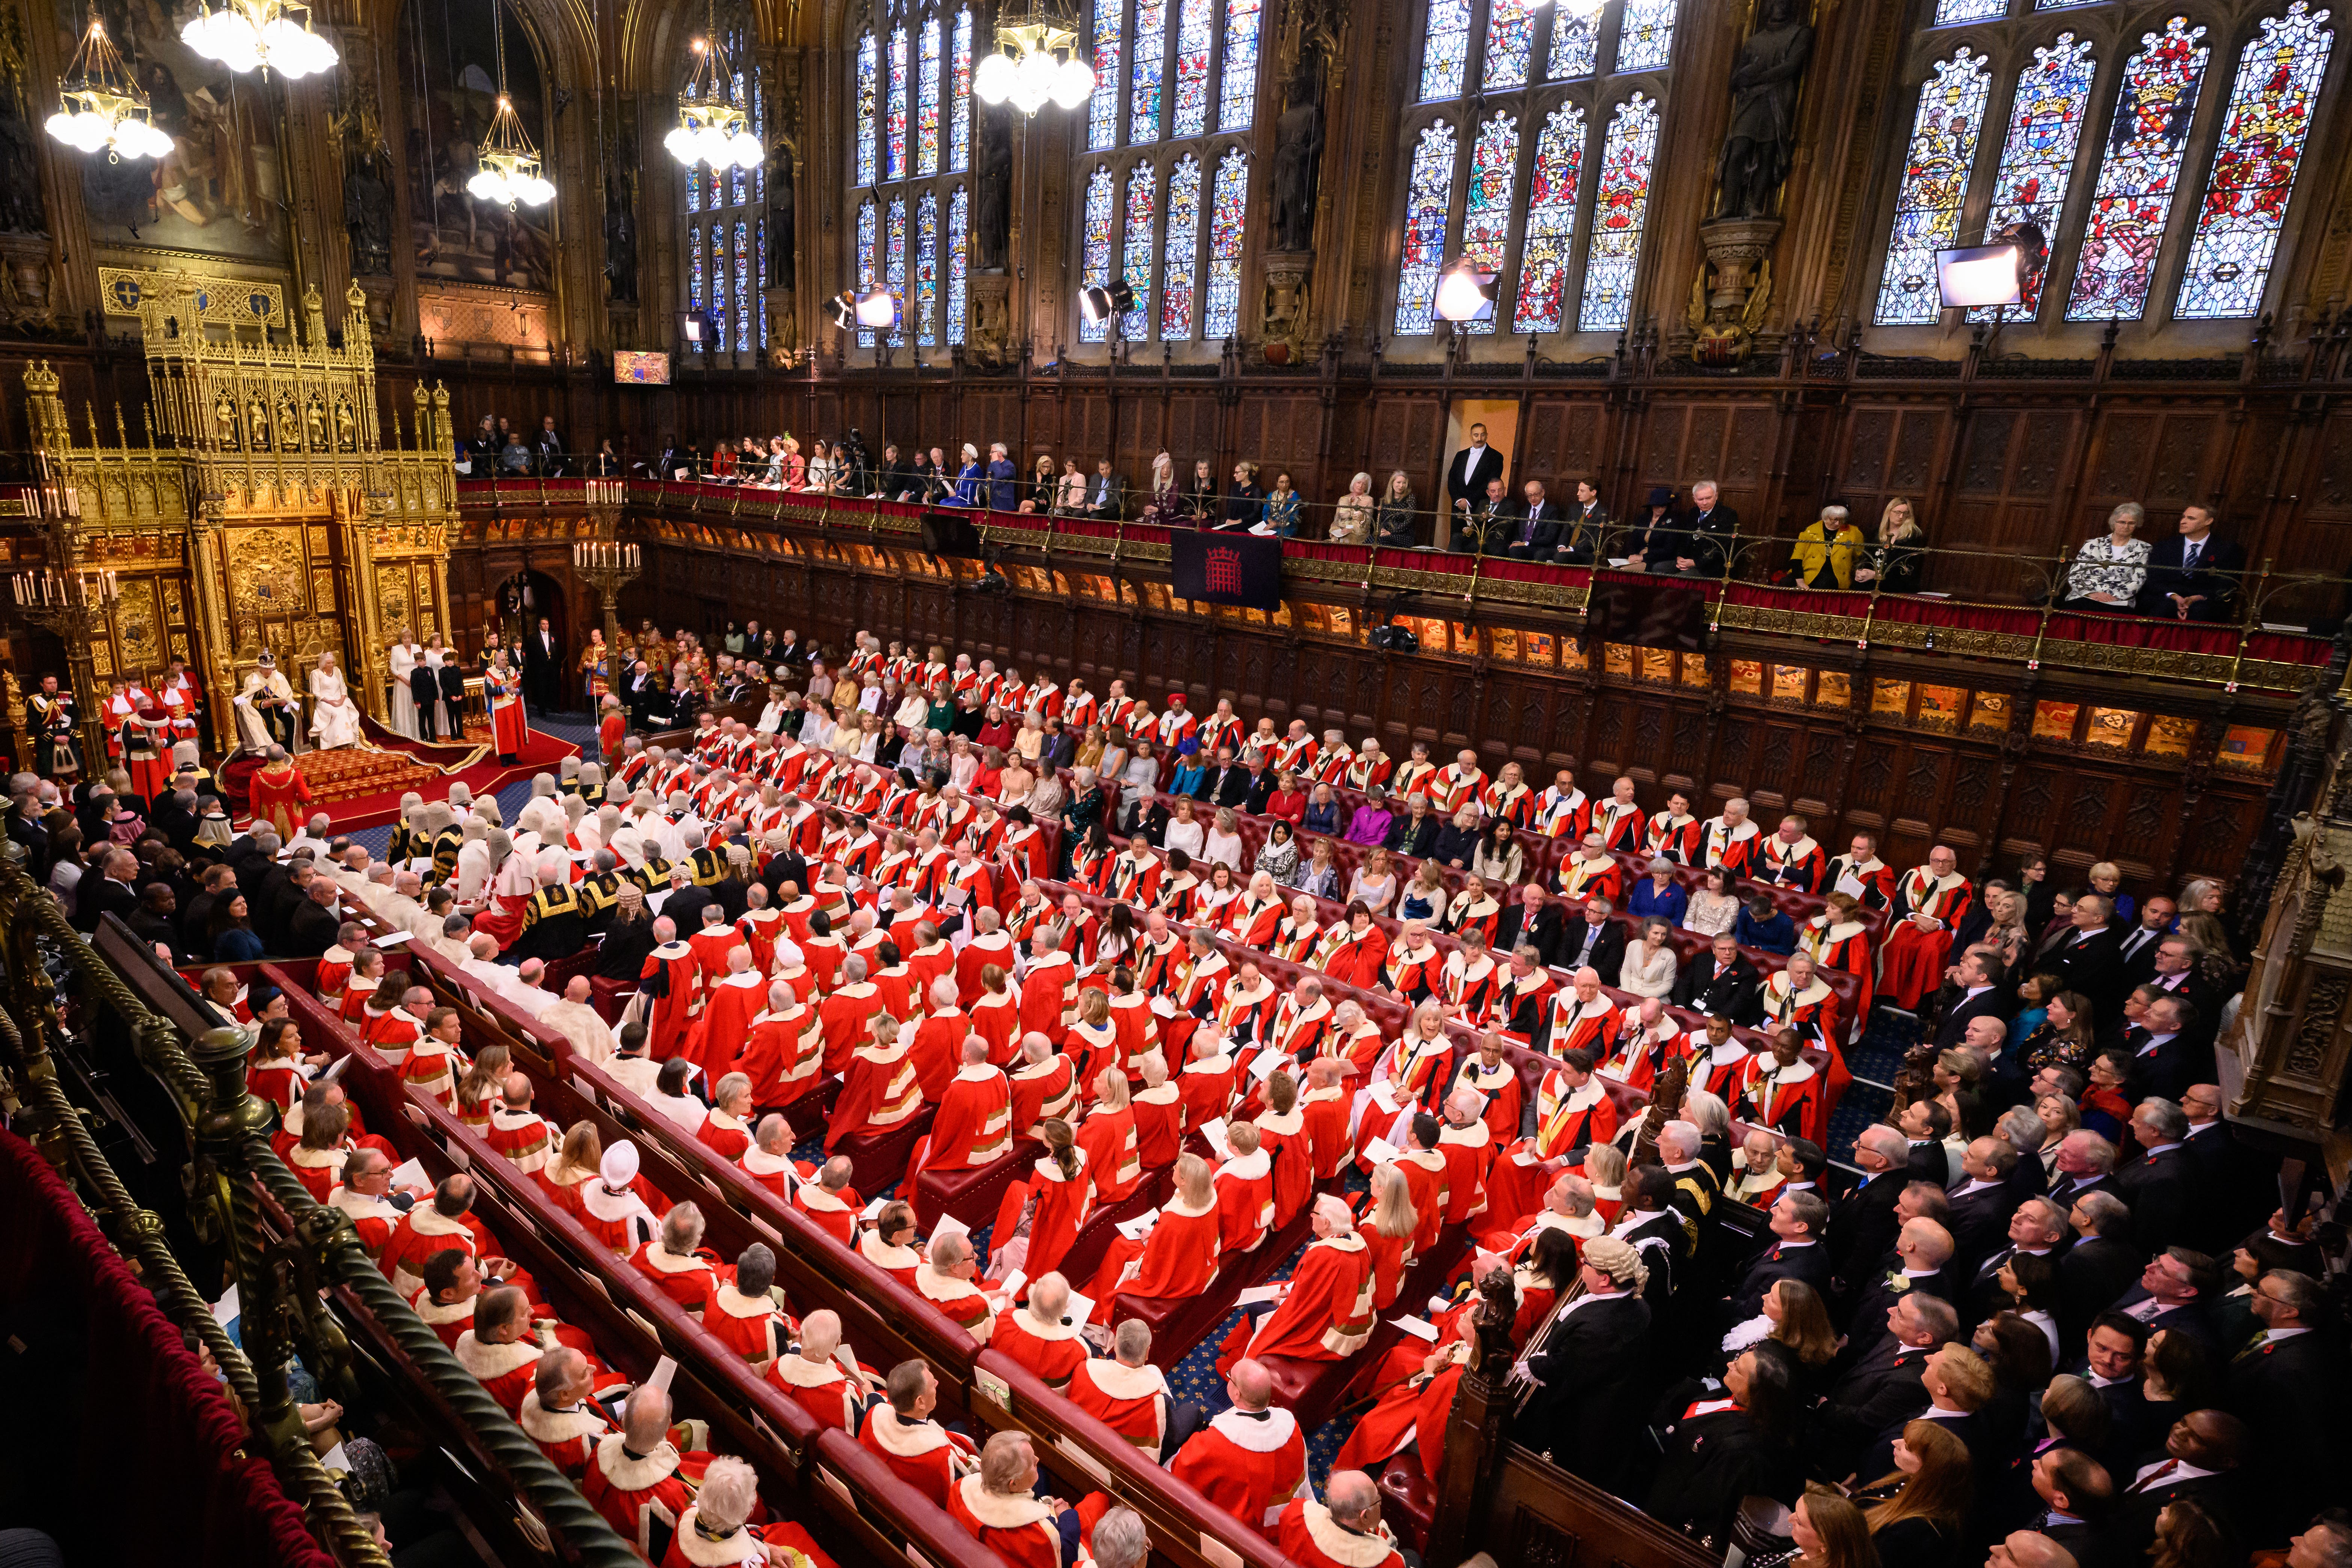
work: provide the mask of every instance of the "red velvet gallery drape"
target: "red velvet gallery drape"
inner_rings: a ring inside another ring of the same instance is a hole
[[[17,1456],[43,1482],[28,1514],[7,1522],[42,1528],[60,1542],[70,1562],[155,1562],[184,1568],[334,1568],[334,1560],[315,1542],[265,1459],[245,1450],[245,1435],[219,1388],[89,1218],[75,1195],[24,1139],[0,1131],[0,1312],[29,1338],[19,1353],[43,1359],[72,1355],[79,1364],[27,1366],[28,1382],[49,1391],[71,1391],[71,1408],[15,1407],[13,1426],[37,1452]],[[32,1392],[20,1381],[16,1399]]]

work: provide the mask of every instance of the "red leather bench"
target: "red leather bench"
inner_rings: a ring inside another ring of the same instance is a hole
[[[925,1170],[918,1179],[913,1194],[905,1194],[915,1207],[919,1230],[930,1235],[941,1215],[951,1215],[971,1228],[989,1222],[996,1212],[1007,1186],[1021,1178],[1043,1152],[1043,1145],[1034,1141],[1016,1139],[1010,1152],[986,1165],[954,1171]]]

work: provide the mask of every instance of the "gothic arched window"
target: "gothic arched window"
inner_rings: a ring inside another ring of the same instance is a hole
[[[1542,0],[1426,0],[1414,107],[1403,120],[1405,185],[1393,332],[1403,337],[1435,331],[1434,299],[1444,268],[1463,258],[1496,274],[1496,308],[1486,319],[1464,324],[1470,332],[1611,331],[1628,326],[1658,142],[1661,80],[1671,62],[1678,0],[1621,0],[1587,23]]]
[[[974,16],[970,5],[950,0],[882,0],[857,36],[853,54],[853,178],[859,189],[854,260],[858,285],[878,284],[891,292],[896,309],[891,329],[857,331],[858,343],[871,347],[883,335],[894,344],[953,345],[963,343],[969,288],[969,174],[971,157]]]
[[[1970,320],[2041,320],[2053,292],[2065,322],[2141,321],[2153,310],[2180,321],[2255,317],[2260,312],[2333,52],[2328,14],[2302,0],[2262,5],[2240,23],[2196,16],[2169,4],[2119,6],[2096,0],[1935,0],[1933,61],[1926,68],[1896,187],[1873,320],[1880,326],[1935,324],[1942,315],[1933,253],[1939,248],[2018,237],[2034,256],[2019,304],[1970,310]]]
[[[765,161],[749,170],[732,166],[716,170],[702,163],[684,167],[680,178],[688,237],[687,305],[708,316],[712,332],[709,342],[690,345],[693,353],[748,354],[768,347],[768,322],[760,290],[767,276]],[[746,112],[749,131],[766,146],[766,100],[756,41],[748,19],[721,9],[716,35],[730,70],[719,97]],[[690,103],[697,96],[691,82],[682,91]]]
[[[1255,121],[1265,0],[1090,0],[1088,57],[1097,73],[1097,87],[1085,112],[1077,231],[1083,286],[1102,286],[1122,279],[1136,294],[1135,307],[1116,322],[1078,320],[1079,341],[1102,343],[1116,331],[1124,341],[1214,342],[1238,329],[1239,272],[1250,169],[1248,133]]]

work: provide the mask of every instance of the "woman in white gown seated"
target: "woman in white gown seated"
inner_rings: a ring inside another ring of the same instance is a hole
[[[360,711],[350,697],[347,685],[332,653],[322,653],[307,681],[315,706],[310,731],[320,750],[356,744],[361,738]]]

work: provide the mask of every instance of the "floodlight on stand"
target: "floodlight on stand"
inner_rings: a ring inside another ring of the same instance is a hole
[[[1100,324],[1113,314],[1108,289],[1100,285],[1088,285],[1082,289],[1080,299],[1082,315],[1089,324]]]
[[[713,331],[709,316],[698,308],[677,311],[676,319],[680,342],[690,349],[697,350],[718,345],[719,334]]]
[[[1465,257],[1445,270],[1439,281],[1433,303],[1434,314],[1449,321],[1463,322],[1486,319],[1494,309],[1494,283],[1497,274]]]
[[[1939,249],[1935,253],[1940,307],[1966,309],[2021,304],[2023,298],[2023,250],[2013,243]]]
[[[870,284],[856,296],[855,315],[857,324],[867,329],[886,328],[892,325],[896,315],[896,301],[889,292],[877,285]]]
[[[845,289],[825,301],[824,308],[825,313],[837,328],[846,331],[857,326],[857,295],[853,291]]]

